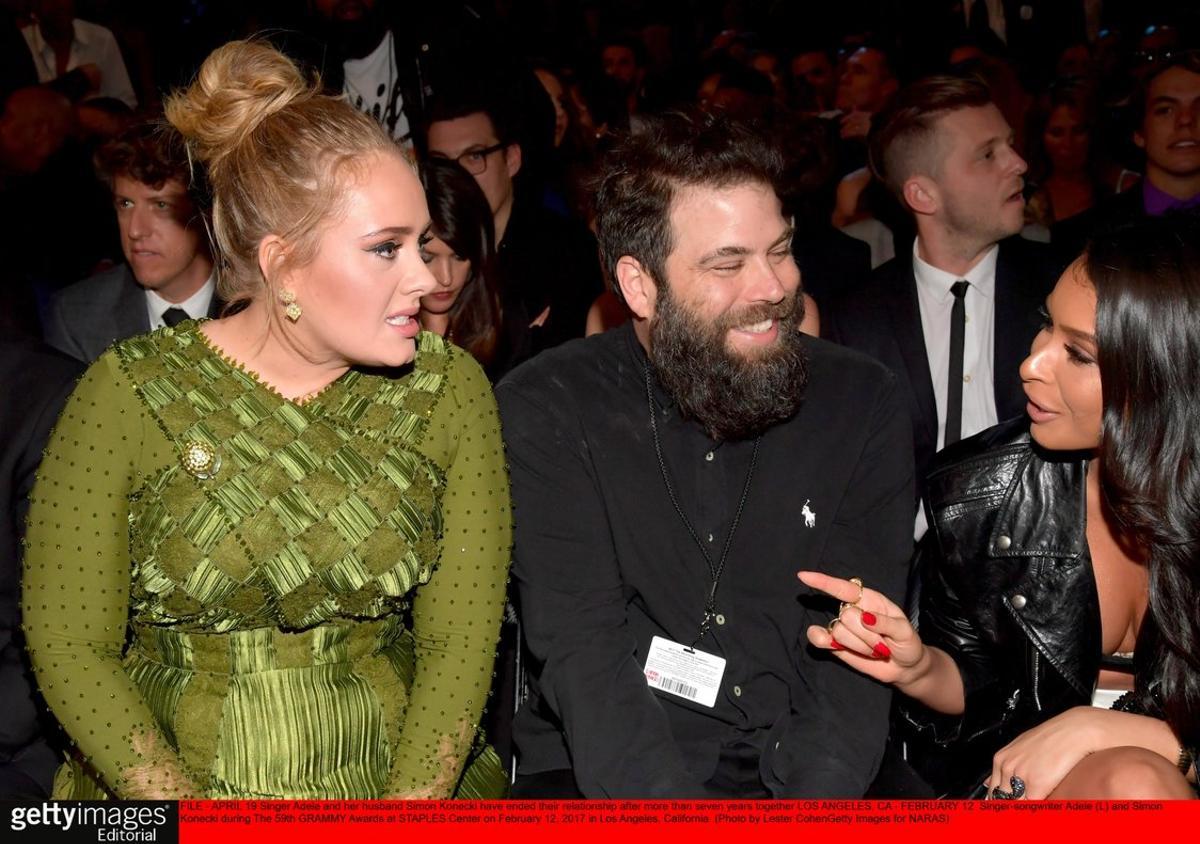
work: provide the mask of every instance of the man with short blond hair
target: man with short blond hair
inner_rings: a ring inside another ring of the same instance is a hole
[[[1045,247],[1016,238],[1024,224],[1024,178],[1027,166],[1014,147],[1013,133],[982,82],[968,78],[940,76],[924,78],[901,90],[877,122],[868,140],[874,173],[913,215],[918,234],[911,251],[875,269],[870,279],[822,311],[822,331],[830,338],[875,357],[903,378],[913,429],[913,447],[919,481],[936,450],[1023,412],[1026,403],[1017,369],[1040,325],[1038,310],[1062,268]]]

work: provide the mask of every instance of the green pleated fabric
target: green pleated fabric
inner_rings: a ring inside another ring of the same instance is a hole
[[[486,379],[438,336],[421,334],[415,367],[401,379],[350,371],[304,406],[288,402],[210,347],[194,323],[118,343],[88,374],[98,380],[102,363],[115,373],[88,400],[93,426],[125,431],[110,463],[86,466],[89,487],[124,471],[133,481],[126,493],[113,485],[102,506],[115,502],[112,514],[92,514],[104,530],[128,530],[128,635],[110,624],[122,607],[104,604],[117,590],[102,588],[81,608],[78,634],[67,621],[49,638],[37,626],[51,608],[27,603],[35,666],[56,712],[80,747],[56,778],[55,795],[66,799],[121,795],[124,773],[158,757],[181,769],[212,798],[365,799],[400,796],[503,797],[507,779],[494,752],[475,737],[503,600],[511,527],[497,417]],[[61,481],[38,482],[45,510],[79,512],[75,477],[65,470]],[[78,678],[71,668],[101,678],[92,694],[111,699],[87,716],[62,689]],[[62,565],[35,568],[30,593],[87,591],[64,578]],[[32,557],[52,562],[53,532],[31,521]],[[119,406],[129,395],[135,404],[107,417],[96,407]],[[60,462],[78,475],[80,461],[73,456]],[[96,717],[113,719],[97,738]],[[56,526],[79,534],[89,524]]]

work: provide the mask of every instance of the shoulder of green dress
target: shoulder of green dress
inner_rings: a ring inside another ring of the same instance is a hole
[[[382,436],[416,443],[422,438],[429,419],[439,404],[456,367],[456,351],[444,339],[433,333],[421,332],[416,339],[417,352],[411,366],[395,370],[351,370],[341,380],[339,389],[319,401],[325,408],[326,418],[340,420],[368,437]]]
[[[425,394],[431,399],[440,396],[445,389],[447,380],[453,380],[458,359],[464,354],[439,335],[432,332],[422,331],[416,339],[416,352],[411,371],[394,385],[397,389]]]
[[[444,372],[448,363],[457,350],[443,337],[435,332],[421,331],[416,338],[416,353],[414,363],[414,369],[428,371],[432,369],[438,372]]]
[[[174,327],[165,327],[143,334],[133,336],[119,341],[111,347],[110,351],[128,372],[133,364],[170,355],[183,355],[193,358],[198,352],[202,354],[208,349],[199,336],[198,322],[187,320]]]
[[[430,362],[418,347],[416,371],[435,369],[445,378],[445,390],[454,394],[458,403],[472,400],[481,393],[492,394],[492,385],[480,363],[466,350],[450,343],[437,335],[430,335],[438,343],[437,356],[430,367]]]
[[[166,327],[121,341],[109,350],[137,397],[169,439],[194,438],[194,427],[227,408],[235,407],[247,418],[261,419],[271,414],[279,402],[251,375],[221,355],[206,342],[195,321],[184,321],[173,327]],[[213,432],[214,440],[223,437]]]

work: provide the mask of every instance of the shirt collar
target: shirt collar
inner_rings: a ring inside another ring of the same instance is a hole
[[[180,308],[187,312],[190,318],[197,319],[208,316],[215,290],[215,269],[202,286],[191,296],[182,302],[174,303],[167,301],[152,290],[145,291],[150,310],[155,320],[161,320],[164,313],[171,308]]]
[[[78,26],[78,19],[72,20],[72,46],[76,45],[85,46],[90,43],[89,37],[85,28]],[[32,25],[34,26],[39,42],[46,48],[50,48],[40,27],[40,23],[36,21]]]
[[[1143,178],[1142,185],[1143,207],[1148,216],[1159,216],[1170,210],[1185,209],[1200,207],[1200,193],[1188,199],[1180,199],[1169,194],[1152,184],[1149,178]]]
[[[999,247],[995,243],[965,275],[957,275],[949,273],[926,262],[919,256],[919,237],[913,241],[913,262],[914,276],[918,287],[939,302],[944,303],[952,300],[951,286],[959,280],[966,280],[975,291],[989,298],[994,297],[996,269]]]

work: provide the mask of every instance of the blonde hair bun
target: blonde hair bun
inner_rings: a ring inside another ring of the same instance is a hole
[[[267,42],[241,40],[227,43],[210,54],[203,63],[193,83],[185,90],[176,92],[169,97],[165,107],[167,118],[187,140],[193,154],[212,171],[219,170],[221,162],[244,142],[265,119],[294,103],[312,98],[318,94],[317,86],[305,79],[294,63]]]

